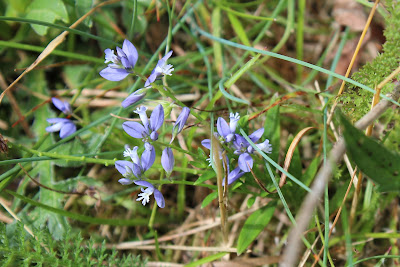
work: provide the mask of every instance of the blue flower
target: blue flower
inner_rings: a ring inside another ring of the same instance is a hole
[[[154,163],[156,155],[155,154],[155,150],[153,146],[149,143],[145,143],[145,149],[140,159],[137,153],[138,147],[136,146],[130,149],[128,145],[123,153],[124,157],[130,157],[133,162],[122,160],[116,161],[115,166],[117,169],[124,177],[119,180],[120,184],[127,185],[133,183],[133,179],[142,179],[143,173],[149,169]]]
[[[141,106],[134,112],[139,114],[142,124],[135,122],[127,121],[129,122],[124,122],[122,126],[126,133],[135,138],[141,138],[145,142],[155,141],[158,139],[158,135],[157,131],[162,125],[164,121],[164,111],[162,105],[158,105],[153,111],[150,117],[150,123],[148,119],[146,113],[147,107]]]
[[[153,193],[157,204],[160,208],[164,208],[165,206],[165,201],[163,196],[161,192],[157,189],[150,183],[146,181],[142,180],[138,180],[134,181],[135,184],[140,186],[147,187],[146,189],[141,188],[142,193],[137,194],[139,197],[135,200],[137,201],[141,201],[142,205],[146,205],[150,200],[150,197]]]
[[[163,75],[167,75],[171,76],[172,75],[172,71],[174,71],[173,65],[169,64],[167,65],[166,63],[167,61],[171,56],[173,52],[171,49],[162,59],[161,58],[158,62],[156,66],[152,71],[150,76],[148,78],[144,86],[147,87],[156,80],[159,76]]]
[[[170,143],[172,143],[172,142],[176,136],[177,135],[183,130],[184,125],[185,125],[187,120],[190,113],[190,109],[188,107],[184,107],[182,110],[175,123],[172,130],[172,137]]]
[[[219,138],[219,140],[229,148],[234,150],[234,154],[239,156],[238,161],[238,166],[234,170],[230,172],[228,167],[228,184],[231,184],[253,168],[253,162],[252,154],[254,154],[255,150],[249,143],[246,139],[239,134],[235,133],[237,126],[240,117],[238,113],[230,113],[230,125],[221,117],[218,118],[217,123],[217,133],[214,134]],[[264,132],[264,128],[260,128],[251,134],[249,138],[259,149],[266,153],[272,153],[272,147],[267,138],[263,143],[257,144],[256,143],[262,136]],[[211,149],[211,139],[206,139],[201,142],[204,147]],[[221,150],[220,152],[220,159],[221,157]]]
[[[122,107],[127,108],[127,107],[132,105],[144,98],[146,95],[146,89],[140,89],[131,94],[121,103]]]
[[[163,150],[161,158],[161,163],[163,167],[166,172],[168,177],[169,177],[173,169],[174,165],[174,156],[171,148],[167,147]]]
[[[60,131],[60,138],[65,138],[72,134],[76,131],[76,127],[74,123],[70,120],[66,118],[51,118],[47,119],[47,122],[53,124],[53,125],[46,127],[45,131],[50,132],[56,132]]]
[[[114,54],[114,50],[109,49],[109,48],[105,50],[105,63],[111,62],[106,68],[100,71],[100,75],[104,78],[111,81],[118,81],[122,80],[131,73],[133,73],[133,69],[138,59],[138,53],[134,45],[128,40],[124,40],[122,48],[116,47],[117,52],[118,56]]]
[[[229,174],[228,172],[228,185],[232,184],[234,182],[245,174],[246,173],[242,171],[240,167],[236,167],[233,171],[229,172],[229,170],[228,169]]]
[[[52,98],[52,102],[56,108],[63,112],[64,114],[68,114],[67,115],[72,113],[72,110],[70,105],[67,101],[63,101],[57,98],[53,97]]]
[[[237,113],[230,113],[230,124],[228,125],[226,121],[221,117],[220,116],[217,120],[217,130],[218,134],[224,139],[220,141],[223,141],[230,142],[234,140],[237,124],[240,118],[239,114]]]

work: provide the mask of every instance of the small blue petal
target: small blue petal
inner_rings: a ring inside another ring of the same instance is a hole
[[[161,104],[159,104],[153,111],[150,117],[150,129],[153,131],[157,131],[162,125],[164,121],[164,112],[163,108]]]
[[[264,132],[264,128],[261,128],[257,130],[250,135],[249,134],[249,139],[252,140],[253,143],[257,142],[262,136]]]
[[[217,121],[217,130],[220,136],[224,137],[224,139],[227,135],[231,134],[230,128],[226,121],[221,117],[219,117]]]
[[[164,208],[165,206],[165,202],[164,198],[162,194],[159,190],[155,189],[154,190],[154,196],[157,204],[160,208]]]
[[[125,39],[123,43],[122,49],[124,52],[131,65],[132,69],[135,66],[138,59],[138,53],[135,47],[130,41]]]
[[[144,172],[150,168],[154,163],[156,156],[154,147],[150,144],[146,142],[145,145],[145,150],[142,155],[141,158],[141,164],[143,171]]]
[[[122,65],[127,69],[132,68],[131,64],[128,59],[129,58],[123,57],[122,56],[121,61]]]
[[[176,134],[180,133],[183,129],[184,125],[185,125],[187,120],[190,113],[190,109],[188,107],[184,107],[181,112],[176,121],[174,126],[173,127],[173,132],[175,132],[175,128],[178,127],[177,132]]]
[[[70,121],[71,122],[64,123],[60,131],[60,137],[61,139],[65,138],[69,136],[75,132],[76,132],[76,127],[74,123]]]
[[[123,185],[128,185],[133,183],[133,181],[129,179],[125,178],[122,178],[117,181]]]
[[[139,186],[142,186],[154,189],[154,186],[150,183],[146,181],[142,180],[135,180],[134,183]]]
[[[241,171],[240,167],[238,167],[233,170],[233,171],[228,174],[228,185],[232,184],[234,182],[245,174],[245,172]]]
[[[126,55],[123,50],[119,47],[116,47],[117,53],[120,58],[125,57],[126,57]]]
[[[153,131],[150,135],[151,140],[155,141],[158,140],[158,136],[159,136],[157,132],[155,131]]]
[[[68,112],[67,111],[67,108],[66,103],[69,106],[68,102],[65,102],[57,98],[53,97],[52,98],[52,102],[56,108],[63,112],[64,113]]]
[[[122,126],[125,132],[129,135],[135,138],[142,138],[147,135],[145,128],[140,124],[141,123],[128,121],[123,123]]]
[[[211,148],[211,140],[209,139],[204,139],[201,143],[203,146],[210,150]]]
[[[127,108],[127,107],[132,105],[144,98],[146,95],[145,90],[143,94],[142,91],[143,90],[138,90],[136,91],[130,95],[121,103],[122,107]]]
[[[118,171],[123,175],[126,173],[126,166],[132,170],[133,168],[133,163],[128,161],[123,160],[119,160],[115,162],[115,166]]]
[[[106,67],[108,68],[103,69],[99,74],[104,78],[110,81],[120,81],[127,77],[129,74],[130,73],[125,70],[126,69]]]
[[[174,156],[171,148],[167,147],[163,150],[161,158],[161,163],[164,169],[167,173],[168,175],[172,172],[174,165]]]
[[[152,74],[151,72],[151,74],[146,81],[144,86],[146,87],[150,86],[150,84],[154,82],[156,79],[158,74],[153,72]]]
[[[240,155],[238,160],[238,164],[241,170],[245,172],[250,172],[250,170],[253,166],[253,160],[251,156],[247,153],[244,153]]]

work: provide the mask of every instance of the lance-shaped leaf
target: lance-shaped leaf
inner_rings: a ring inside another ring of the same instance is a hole
[[[400,191],[400,155],[389,150],[382,145],[370,138],[364,135],[361,131],[357,129],[341,114],[340,117],[341,122],[344,128],[343,135],[345,140],[348,153],[352,159],[357,165],[361,171],[377,184],[379,185],[379,190],[383,192],[392,191]]]

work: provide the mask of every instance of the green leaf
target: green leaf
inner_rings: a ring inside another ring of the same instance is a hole
[[[206,197],[205,198],[202,203],[201,208],[203,208],[207,206],[215,199],[216,199],[218,194],[217,193],[219,192],[215,191],[213,192]]]
[[[379,185],[378,190],[382,192],[393,191],[400,191],[400,154],[394,153],[372,139],[364,135],[361,131],[357,129],[340,113],[340,120],[344,128],[343,135],[345,140],[348,153],[352,159],[357,165],[361,171],[377,184]]]
[[[270,202],[269,204],[254,212],[250,216],[246,221],[239,235],[237,249],[237,253],[240,254],[244,252],[247,248],[263,230],[268,224],[272,217],[276,207],[277,203],[275,202]]]
[[[61,20],[68,23],[68,14],[66,8],[64,4],[61,0],[50,0],[52,1],[45,0],[35,0],[29,5],[27,14],[26,18],[30,19],[34,19],[46,22],[53,23],[57,19]],[[40,25],[32,24],[32,28],[34,29],[36,33],[43,36],[47,33],[48,27]]]
[[[194,184],[195,185],[201,184],[206,181],[215,177],[216,177],[215,171],[214,170],[210,170],[208,171],[207,171],[196,180]]]

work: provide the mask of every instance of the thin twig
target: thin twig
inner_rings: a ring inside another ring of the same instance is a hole
[[[344,154],[346,149],[343,137],[341,137],[337,142],[331,152],[328,161],[318,173],[312,186],[312,190],[306,197],[301,206],[297,219],[297,224],[290,232],[288,240],[288,245],[284,252],[283,259],[279,266],[294,266],[299,255],[300,250],[301,240],[303,233],[307,228],[313,212],[322,195],[332,173],[338,162],[340,161]],[[391,106],[391,102],[383,98],[374,108],[358,121],[356,122],[355,127],[359,129],[364,129],[380,116]],[[398,100],[400,94],[400,84],[397,82],[392,94],[392,99]]]

